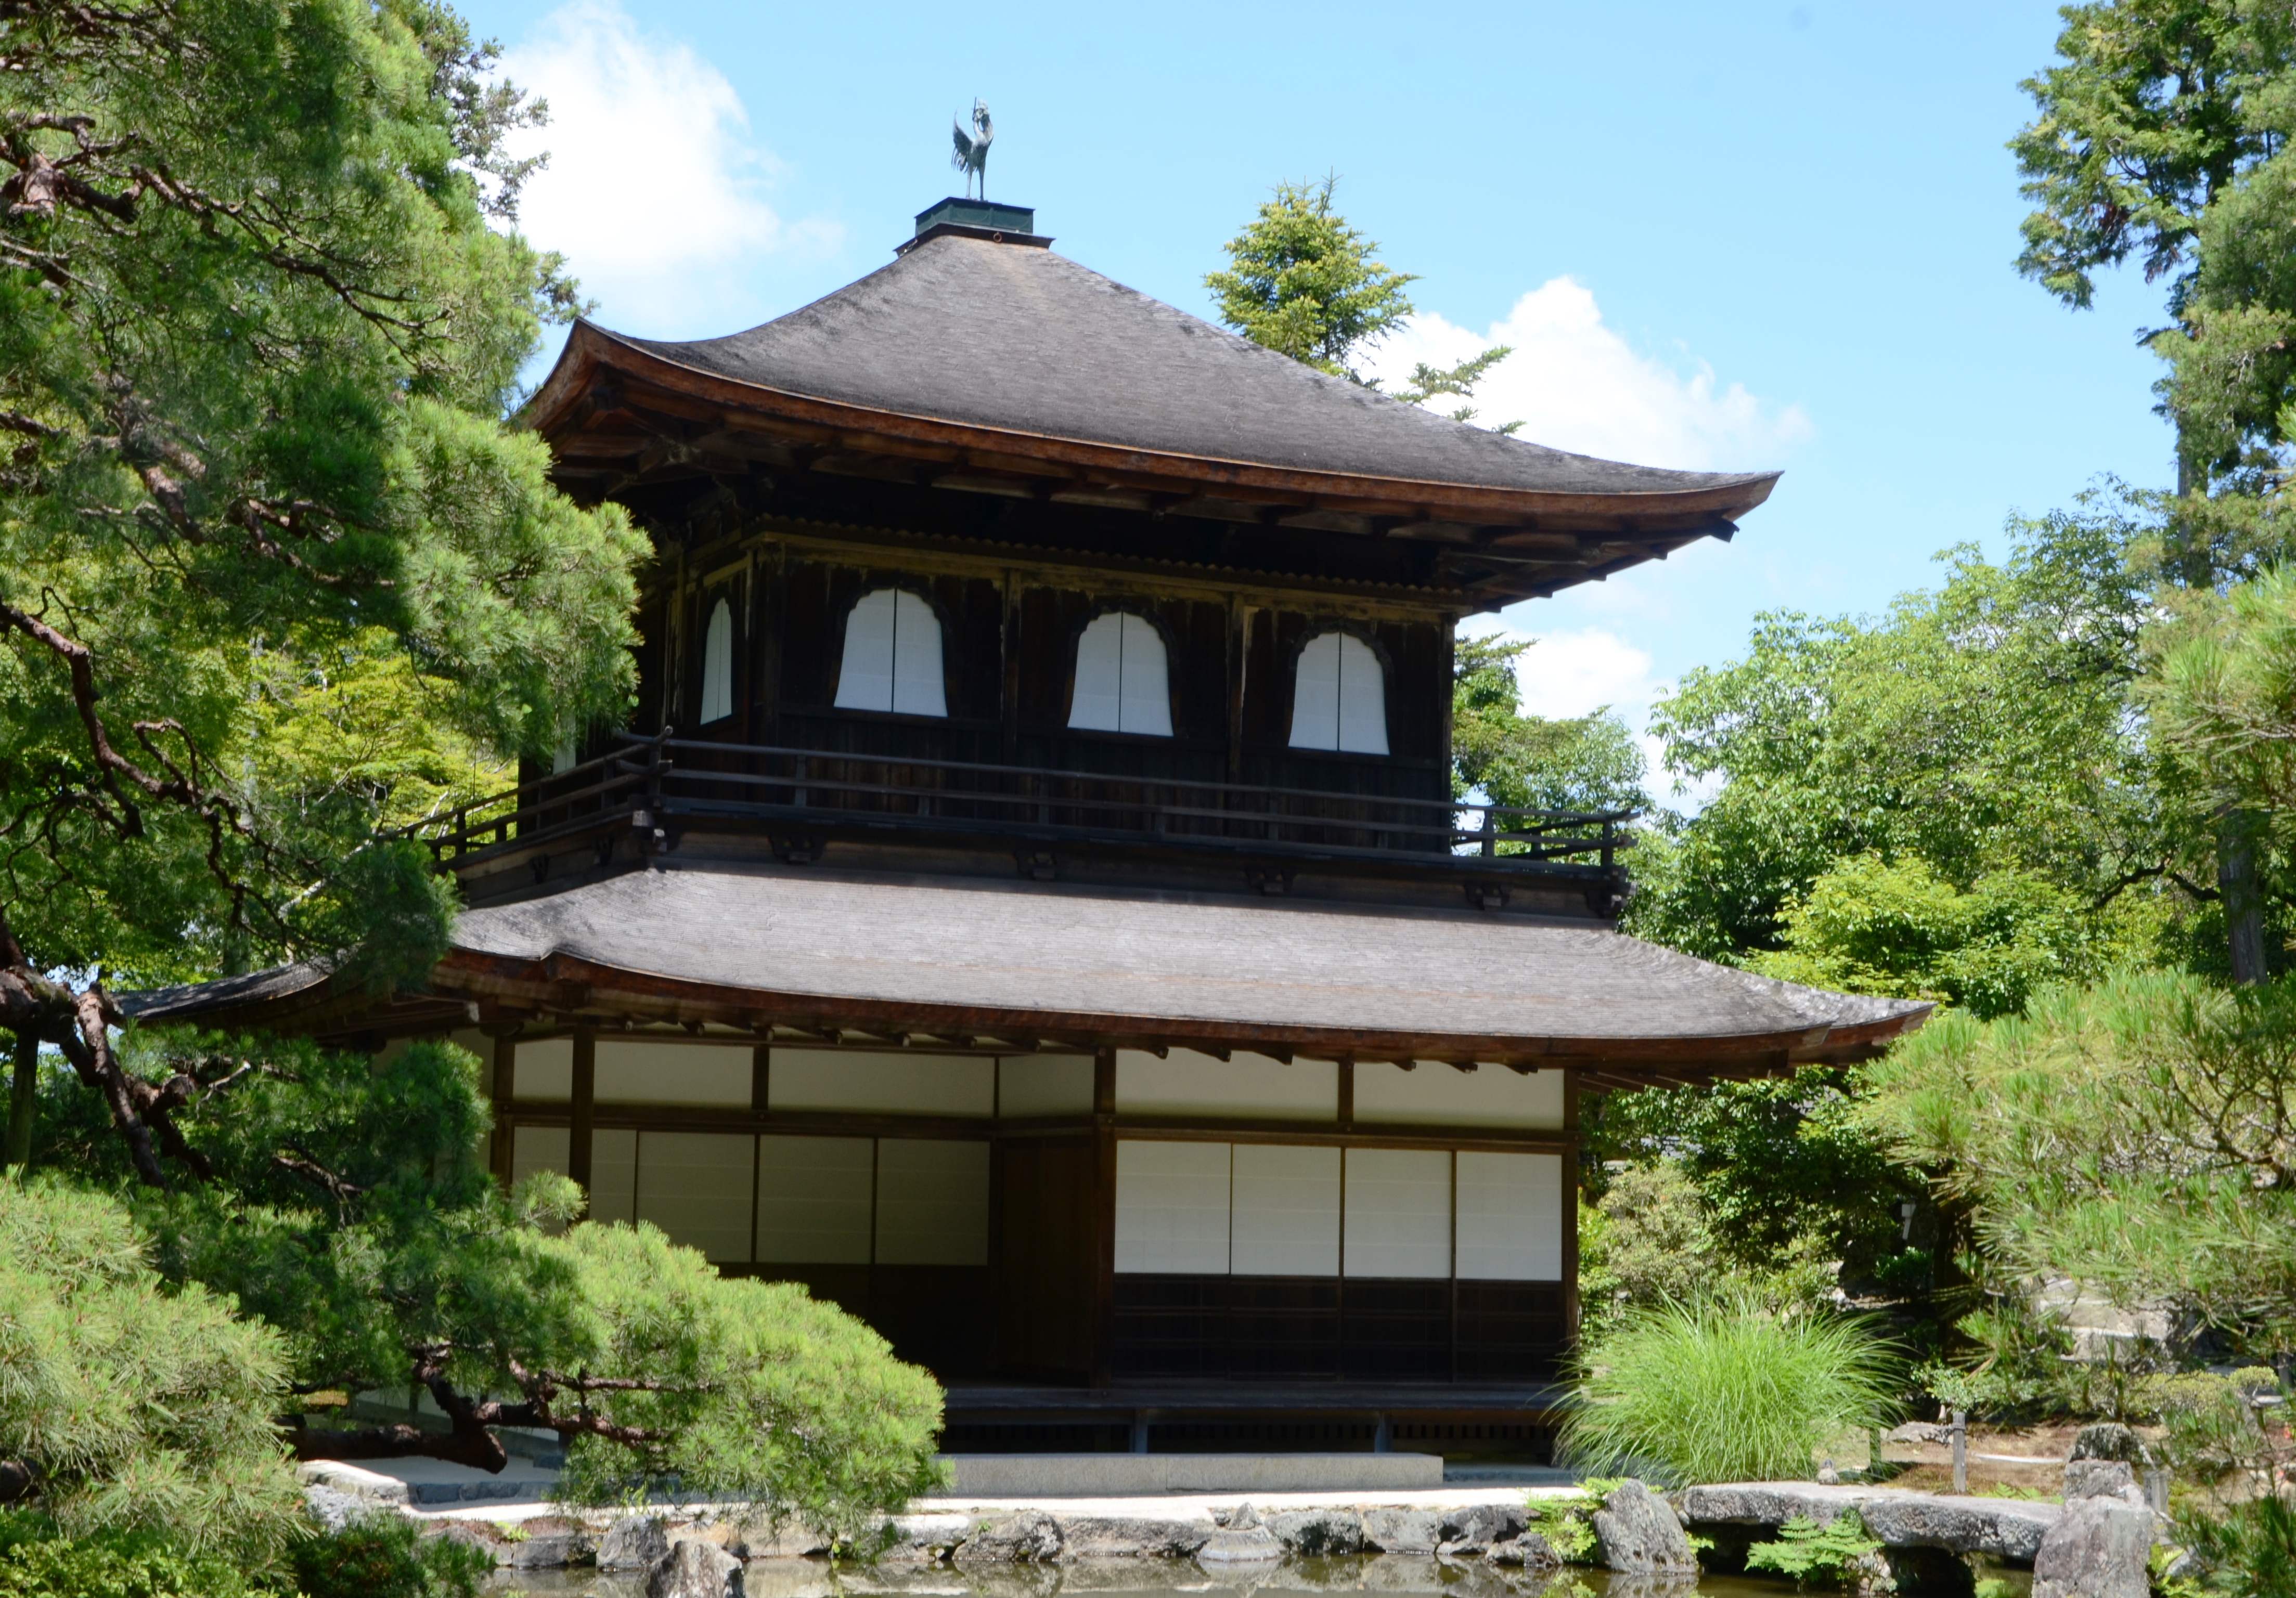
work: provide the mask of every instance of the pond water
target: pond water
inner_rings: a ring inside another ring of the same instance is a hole
[[[747,1598],[1321,1598],[1340,1594],[1392,1594],[1396,1598],[1782,1598],[1796,1590],[1791,1582],[1710,1575],[1692,1583],[1615,1576],[1596,1570],[1573,1569],[1546,1575],[1406,1556],[1379,1556],[1300,1561],[1211,1573],[1193,1562],[1138,1560],[1089,1563],[958,1568],[922,1564],[832,1567],[820,1560],[753,1561],[744,1569]],[[537,1598],[644,1598],[643,1577],[576,1571],[500,1571],[488,1585],[489,1598],[528,1593]]]

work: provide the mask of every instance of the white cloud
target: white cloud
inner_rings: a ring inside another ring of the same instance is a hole
[[[1675,687],[1672,682],[1654,675],[1652,655],[1604,627],[1591,626],[1566,631],[1524,634],[1489,618],[1469,624],[1462,630],[1479,635],[1517,640],[1529,636],[1535,642],[1516,661],[1521,710],[1527,714],[1551,719],[1578,717],[1607,709],[1623,720],[1644,753],[1647,791],[1672,807],[1694,813],[1710,799],[1718,783],[1693,783],[1678,791],[1664,768],[1661,745],[1646,731],[1653,704]]]
[[[703,335],[726,332],[722,317],[751,312],[756,262],[763,254],[833,248],[842,237],[834,224],[785,221],[765,197],[777,164],[752,138],[747,110],[726,77],[685,45],[644,33],[615,0],[576,0],[553,12],[504,56],[504,75],[549,102],[549,126],[521,135],[521,155],[547,149],[550,163],[524,191],[520,229],[540,247],[562,251],[607,324],[631,331]]]
[[[1591,291],[1564,275],[1524,294],[1506,316],[1480,336],[1433,313],[1423,313],[1380,347],[1370,369],[1393,389],[1403,386],[1416,361],[1445,368],[1502,342],[1514,350],[1487,374],[1474,396],[1479,422],[1524,422],[1518,436],[1550,447],[1619,460],[1681,469],[1759,469],[1810,435],[1810,422],[1800,406],[1759,399],[1737,381],[1723,386],[1704,362],[1691,362],[1686,369],[1639,353],[1605,323]],[[1438,401],[1439,408],[1456,408],[1456,401]]]

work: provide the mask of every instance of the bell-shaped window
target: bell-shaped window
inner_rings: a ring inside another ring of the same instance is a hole
[[[1113,611],[1096,618],[1084,630],[1079,639],[1069,727],[1163,736],[1172,736],[1166,645],[1155,627],[1142,617]]]
[[[942,633],[939,617],[921,595],[890,588],[871,591],[855,602],[848,619],[835,704],[837,708],[947,717]]]
[[[733,714],[734,621],[729,599],[720,597],[711,610],[704,637],[701,699],[698,719],[703,725],[722,719]]]
[[[1298,659],[1291,747],[1388,755],[1384,671],[1377,655],[1361,640],[1345,633],[1327,632],[1309,640]]]

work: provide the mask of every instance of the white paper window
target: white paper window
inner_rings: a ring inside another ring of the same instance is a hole
[[[634,1217],[636,1133],[628,1129],[596,1129],[592,1136],[592,1179],[588,1218],[602,1223],[632,1223]],[[539,1168],[570,1176],[570,1133],[568,1128],[521,1126],[514,1128],[512,1170],[513,1182]]]
[[[537,1170],[546,1170],[563,1175],[569,1172],[570,1133],[567,1128],[519,1126],[513,1129],[512,1173],[513,1184]]]
[[[865,1112],[988,1118],[994,1112],[996,1065],[992,1058],[980,1057],[775,1048],[768,1061],[768,1104],[774,1111]]]
[[[1560,1130],[1565,1123],[1564,1073],[1557,1069],[1524,1075],[1497,1064],[1487,1064],[1467,1073],[1439,1061],[1422,1061],[1410,1072],[1389,1062],[1358,1062],[1354,1072],[1354,1119],[1359,1124],[1409,1124]]]
[[[942,717],[947,716],[941,627],[937,615],[921,596],[905,590],[882,589],[866,594],[856,602],[849,616],[835,705],[840,708]]]
[[[551,1039],[518,1042],[512,1059],[512,1083],[514,1101],[524,1102],[562,1102],[570,1101],[572,1075],[572,1040],[567,1037]]]
[[[720,597],[710,612],[705,634],[701,691],[699,720],[704,725],[730,716],[733,711],[734,621],[729,600]]]
[[[882,1139],[878,1145],[875,1262],[882,1265],[980,1266],[988,1263],[988,1145],[981,1142]]]
[[[1562,1280],[1563,1172],[1560,1155],[1461,1151],[1457,1156],[1457,1275],[1463,1279],[1555,1281]]]
[[[630,1128],[594,1129],[592,1143],[592,1179],[589,1217],[601,1223],[635,1224],[636,1217],[636,1191],[638,1134]]]
[[[757,1259],[766,1262],[798,1264],[868,1264],[871,1250],[874,1146],[872,1139],[767,1135],[758,1139]]]
[[[594,1099],[599,1102],[676,1105],[748,1110],[751,1105],[753,1051],[750,1046],[604,1039],[595,1042]]]
[[[1094,1102],[1095,1061],[1081,1056],[1004,1056],[997,1064],[997,1114],[1008,1119],[1091,1113]]]
[[[636,1200],[636,1219],[659,1226],[673,1242],[700,1249],[711,1261],[748,1261],[750,1256],[755,1138],[747,1135],[646,1132],[640,1137]]]
[[[1223,1143],[1120,1141],[1117,1146],[1114,1268],[1118,1273],[1223,1274],[1228,1273],[1230,1240],[1230,1145]]]
[[[1376,654],[1362,640],[1343,633],[1328,632],[1310,639],[1298,659],[1291,743],[1292,747],[1388,755],[1384,672]]]
[[[1116,1107],[1120,1114],[1209,1115],[1286,1120],[1336,1121],[1338,1109],[1338,1069],[1334,1061],[1300,1061],[1288,1065],[1267,1057],[1238,1052],[1227,1061],[1186,1049],[1171,1049],[1164,1058],[1144,1051],[1119,1050],[1117,1060]]]
[[[1238,1275],[1338,1275],[1339,1265],[1341,1157],[1338,1148],[1239,1143],[1233,1146],[1231,1269]]]
[[[1069,725],[1072,728],[1111,731],[1161,736],[1172,736],[1166,648],[1162,637],[1147,619],[1128,613],[1112,612],[1095,618],[1080,635]]]
[[[1444,1278],[1451,1272],[1451,1153],[1444,1151],[1356,1149],[1346,1152],[1345,1274],[1354,1277]]]

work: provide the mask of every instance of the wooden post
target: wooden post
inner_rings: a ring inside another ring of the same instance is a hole
[[[1351,1059],[1341,1059],[1337,1062],[1338,1125],[1341,1131],[1351,1130],[1354,1119],[1355,1061]]]
[[[762,1119],[769,1111],[770,1045],[758,1044],[752,1048],[751,1107],[753,1117]]]
[[[1022,684],[1021,590],[1016,574],[1009,569],[1004,574],[1000,634],[1001,698],[1001,746],[1003,760],[1009,765],[1018,762],[1019,701]]]
[[[1967,1440],[1967,1415],[1964,1410],[1955,1410],[1952,1414],[1950,1439],[1952,1469],[1952,1490],[1956,1495],[1965,1494],[1967,1487],[1966,1456]]]
[[[1562,1283],[1564,1293],[1564,1327],[1566,1342],[1575,1345],[1579,1333],[1581,1311],[1578,1280],[1578,1220],[1581,1176],[1579,1168],[1580,1124],[1578,1073],[1574,1069],[1564,1068],[1564,1128],[1567,1141],[1564,1158],[1562,1206]]]
[[[494,1125],[489,1152],[490,1171],[506,1192],[512,1182],[514,1127],[512,1114],[515,1086],[514,1077],[516,1037],[514,1033],[497,1034],[493,1040],[493,1064],[491,1091]]]
[[[1095,1053],[1094,1098],[1095,1122],[1094,1248],[1091,1386],[1103,1389],[1113,1384],[1114,1271],[1113,1252],[1116,1206],[1116,1142],[1114,1126],[1116,1069],[1116,1050],[1103,1046]]]
[[[571,1110],[568,1176],[582,1189],[586,1201],[592,1189],[593,1119],[594,1113],[595,1063],[595,1035],[586,1029],[576,1032],[572,1045]]]

